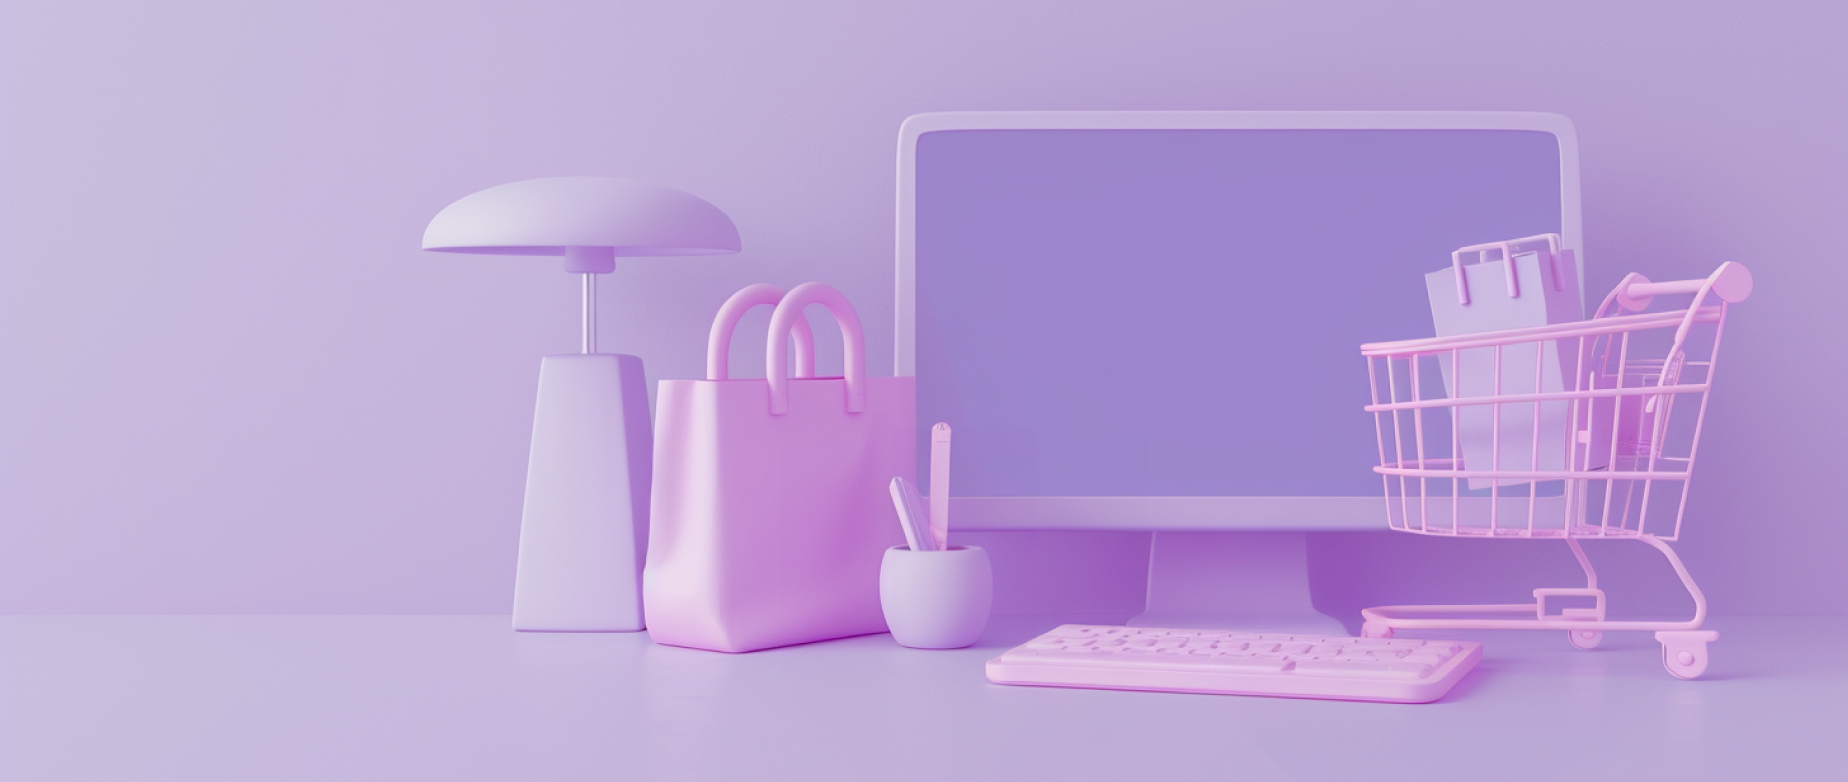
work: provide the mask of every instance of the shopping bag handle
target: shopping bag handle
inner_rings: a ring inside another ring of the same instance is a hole
[[[776,306],[784,297],[786,292],[775,286],[761,283],[748,286],[734,293],[721,307],[714,320],[709,334],[707,358],[707,380],[729,380],[728,363],[730,343],[738,323],[749,310],[760,305]],[[798,320],[794,325],[796,373],[797,377],[814,377],[814,347],[812,331],[806,320]]]
[[[1543,239],[1547,242],[1549,263],[1555,291],[1564,291],[1564,285],[1559,265],[1561,239],[1558,234],[1549,233],[1515,239],[1479,244],[1459,248],[1452,253],[1453,265],[1460,304],[1467,305],[1470,301],[1462,257],[1464,253],[1475,253],[1479,264],[1482,260],[1482,252],[1491,249],[1500,249],[1504,260],[1508,262],[1509,267],[1505,276],[1509,298],[1519,297],[1518,279],[1513,267],[1514,245]]]
[[[829,310],[840,327],[845,355],[844,366],[846,393],[846,412],[861,413],[865,406],[865,350],[863,330],[856,312],[846,297],[833,287],[821,282],[808,282],[791,289],[777,305],[771,319],[766,348],[766,374],[770,395],[770,411],[772,415],[784,415],[788,408],[788,380],[786,374],[786,335],[799,323],[805,322],[802,313],[807,305],[818,304]]]

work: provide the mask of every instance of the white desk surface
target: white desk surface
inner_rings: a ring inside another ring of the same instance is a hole
[[[1446,699],[1430,705],[1406,705],[1009,687],[986,683],[983,662],[1055,623],[1048,617],[1000,617],[977,648],[947,652],[907,651],[884,634],[739,656],[656,646],[643,634],[525,634],[509,632],[505,616],[278,617],[0,617],[0,780],[308,780],[843,779],[866,780],[1087,779],[1233,779],[1264,770],[1286,779],[1841,779],[1843,704],[1848,702],[1848,617],[1719,617],[1709,626],[1722,632],[1706,679],[1681,683],[1662,671],[1655,642],[1644,633],[1608,634],[1600,651],[1572,651],[1559,633],[1448,633],[1486,641],[1485,660]]]

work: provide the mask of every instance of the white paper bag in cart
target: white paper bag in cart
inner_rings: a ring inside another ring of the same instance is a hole
[[[864,338],[857,316],[845,297],[828,285],[810,282],[784,294],[768,285],[743,289],[720,310],[709,345],[708,380],[662,380],[659,385],[649,549],[644,574],[644,604],[652,639],[665,644],[738,652],[886,631],[879,595],[879,569],[885,549],[903,542],[886,487],[893,477],[915,475],[915,387],[912,377],[865,377]],[[798,378],[786,378],[786,341],[809,303],[830,309],[841,329],[846,352],[844,378],[800,377],[813,359],[803,360],[804,341],[798,333]],[[731,330],[745,310],[759,303],[777,303],[767,339],[766,379],[726,379],[725,364]]]
[[[1558,234],[1544,235],[1464,247],[1454,252],[1452,267],[1425,275],[1436,333],[1439,337],[1542,326],[1584,320],[1576,263],[1570,250],[1561,250]],[[1572,412],[1568,401],[1514,403],[1498,405],[1473,405],[1457,407],[1457,439],[1461,447],[1462,470],[1564,470],[1572,447],[1562,436]],[[1514,344],[1500,349],[1499,395],[1560,392],[1577,367],[1577,341]],[[1450,355],[1436,356],[1450,398],[1498,395],[1495,348],[1472,348]],[[1489,479],[1469,479],[1470,489],[1490,487]],[[1525,479],[1501,479],[1499,485],[1525,484]],[[1476,263],[1465,265],[1465,256],[1472,256]],[[1537,414],[1539,443],[1535,448]],[[1500,459],[1496,460],[1498,428]],[[1498,260],[1484,259],[1493,252]]]

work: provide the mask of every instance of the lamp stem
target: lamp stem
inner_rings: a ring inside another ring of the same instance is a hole
[[[584,272],[582,286],[582,354],[591,354],[597,352],[596,337],[596,274]]]

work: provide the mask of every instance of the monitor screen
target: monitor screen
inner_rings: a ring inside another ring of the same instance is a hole
[[[913,187],[914,331],[921,449],[929,447],[925,427],[942,420],[955,427],[956,497],[1378,497],[1377,452],[1361,343],[1432,335],[1424,274],[1448,267],[1453,248],[1488,241],[1562,231],[1562,151],[1558,136],[1538,130],[1430,129],[969,129],[926,132],[916,137]]]

